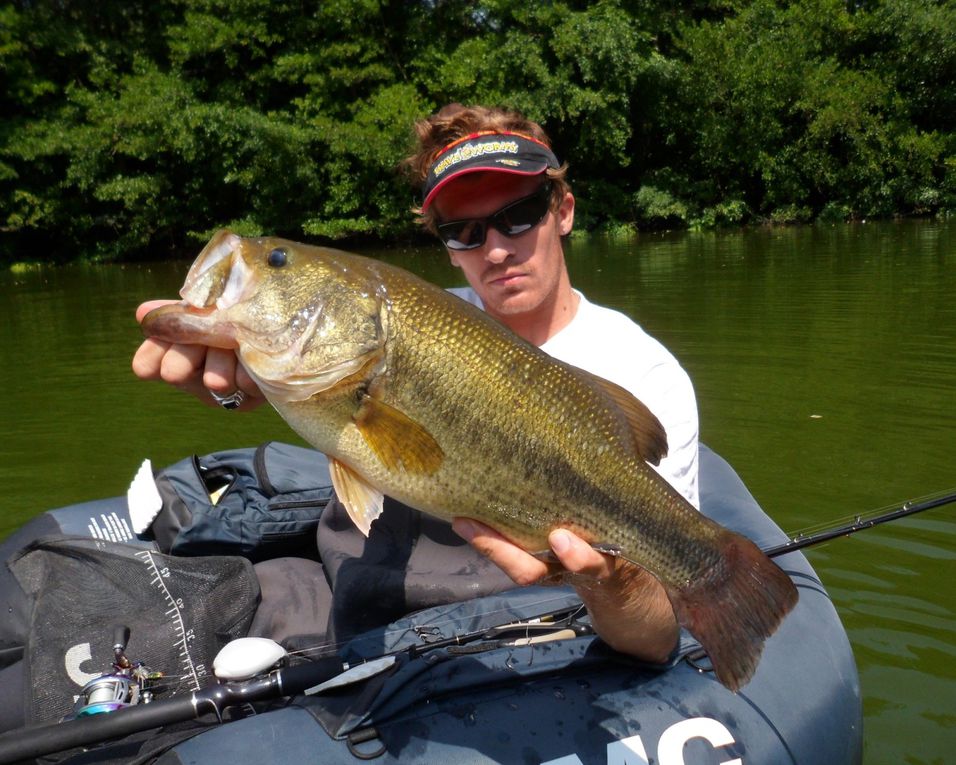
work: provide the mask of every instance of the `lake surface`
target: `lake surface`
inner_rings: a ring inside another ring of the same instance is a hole
[[[692,376],[698,395],[702,440],[732,463],[766,511],[788,532],[802,531],[956,486],[956,224],[907,222],[574,240],[568,252],[573,282],[593,300],[625,311],[672,349]],[[132,313],[142,299],[176,295],[188,262],[125,266],[80,266],[0,274],[0,408],[5,434],[0,446],[0,480],[5,488],[0,537],[47,508],[123,493],[144,456],[160,467],[192,453],[296,438],[272,411],[238,414],[205,408],[166,386],[135,381],[128,363],[141,337]],[[956,740],[956,507],[950,506],[811,549],[807,554],[837,605],[855,652],[864,693],[866,763],[940,763],[951,760]],[[446,286],[460,283],[439,249],[374,253]]]

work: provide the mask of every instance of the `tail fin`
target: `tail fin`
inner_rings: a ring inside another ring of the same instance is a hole
[[[667,587],[669,597],[679,623],[690,631],[708,653],[719,681],[726,687],[735,692],[749,681],[757,666],[766,638],[773,634],[785,616],[797,603],[798,593],[791,579],[749,540],[728,530],[720,544],[722,555],[719,563],[683,588]]]

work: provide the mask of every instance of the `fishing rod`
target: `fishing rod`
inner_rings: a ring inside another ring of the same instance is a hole
[[[907,501],[897,508],[868,517],[858,516],[850,523],[829,528],[814,534],[806,535],[796,535],[786,542],[763,550],[764,554],[771,558],[819,544],[840,537],[844,537],[875,526],[948,504],[956,502],[956,491],[945,494],[920,500]]]
[[[134,685],[124,670],[109,672],[87,684],[78,702],[78,710],[73,718],[0,733],[0,765],[5,765],[102,742],[155,728],[203,718],[223,723],[223,713],[230,707],[300,694],[313,695],[361,681],[389,670],[403,655],[411,659],[438,649],[469,651],[470,645],[482,640],[482,650],[507,646],[519,646],[591,634],[591,627],[577,620],[587,612],[582,604],[574,603],[568,607],[543,613],[525,620],[480,629],[443,638],[421,630],[419,635],[424,642],[370,659],[349,663],[337,655],[324,657],[296,665],[276,667],[288,654],[274,641],[264,638],[240,638],[227,644],[216,657],[213,669],[219,682],[183,696],[138,703],[112,702],[110,712],[103,700],[106,690]],[[113,645],[118,657],[125,659],[125,644]]]
[[[277,667],[288,654],[276,642],[262,638],[241,638],[230,643],[217,655],[214,670],[219,682],[185,696],[146,702],[153,690],[143,692],[141,704],[116,704],[108,714],[78,715],[66,721],[29,727],[0,734],[0,765],[4,765],[122,737],[156,727],[214,716],[216,721],[223,722],[223,713],[230,707],[304,693],[310,695],[358,682],[390,669],[402,655],[412,659],[439,648],[463,652],[508,646],[529,645],[541,640],[574,637],[591,633],[590,627],[577,621],[585,612],[583,604],[577,603],[518,622],[513,622],[446,637],[435,636],[426,631],[418,631],[423,642],[374,658],[349,664],[337,656],[328,656],[292,666]],[[867,517],[857,516],[853,521],[809,535],[800,535],[762,552],[773,558],[934,508],[956,502],[956,491],[939,496],[907,502],[897,508]],[[117,673],[107,674],[88,684],[86,707],[93,707]],[[131,677],[140,665],[126,661],[123,648],[129,631],[114,646],[118,661],[113,666]]]

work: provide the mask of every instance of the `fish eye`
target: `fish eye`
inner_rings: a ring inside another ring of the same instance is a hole
[[[286,250],[281,248],[275,248],[269,253],[267,261],[271,267],[280,268],[286,265],[288,255]]]

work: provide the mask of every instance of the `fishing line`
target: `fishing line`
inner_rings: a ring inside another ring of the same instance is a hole
[[[434,634],[435,639],[445,639],[443,628],[451,626],[461,626],[461,616],[445,615],[441,620],[435,621],[425,620],[421,623],[410,623],[406,626],[383,632],[379,635],[383,643],[390,638],[408,633],[414,633],[422,637],[425,629]],[[574,608],[574,604],[568,604],[568,594],[559,592],[553,596],[545,597],[509,607],[496,608],[468,614],[467,619],[478,620],[502,614],[513,614],[515,609],[536,608],[543,605],[546,609],[553,604],[558,604],[557,610],[562,610],[559,605],[566,604],[568,608]],[[288,656],[320,658],[325,654],[333,655],[341,648],[354,642],[354,637],[342,640],[315,644],[288,652]],[[514,621],[524,623],[529,621],[514,615]],[[583,605],[577,605],[578,610],[583,609]],[[422,643],[427,644],[427,640]]]
[[[940,491],[900,503],[890,505],[874,510],[808,526],[803,529],[788,535],[788,541],[781,543],[776,541],[763,543],[759,545],[763,552],[771,557],[802,549],[856,533],[891,521],[895,521],[928,510],[956,502],[956,489]]]
[[[818,522],[794,530],[789,534],[789,538],[810,536],[821,531],[827,530],[834,526],[841,525],[883,514],[894,510],[908,504],[917,504],[941,498],[956,492],[956,488],[936,492],[902,502],[888,504],[864,513],[855,513]]]

